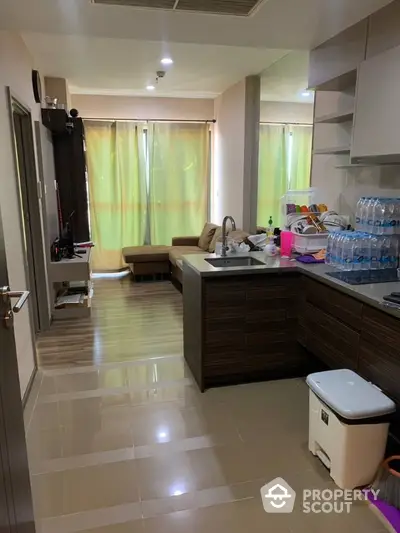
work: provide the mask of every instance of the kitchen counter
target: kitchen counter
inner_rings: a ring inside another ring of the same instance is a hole
[[[263,252],[252,252],[244,255],[253,257],[258,260],[263,262],[265,265],[259,265],[240,267],[217,268],[208,263],[205,259],[219,257],[214,254],[204,255],[196,254],[183,256],[184,268],[191,268],[200,276],[206,278],[212,278],[232,276],[246,276],[254,274],[258,274],[298,272],[310,277],[376,308],[400,319],[400,310],[388,307],[382,305],[383,297],[393,292],[400,292],[400,282],[380,283],[360,285],[351,285],[331,277],[326,274],[332,272],[332,268],[324,264],[305,264],[289,259],[284,259],[279,256],[274,258],[267,258]]]

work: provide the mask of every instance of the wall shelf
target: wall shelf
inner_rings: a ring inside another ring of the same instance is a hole
[[[349,112],[339,113],[334,113],[322,116],[318,118],[316,116],[315,121],[315,123],[326,123],[335,124],[347,122],[352,121],[353,119],[354,112],[352,111],[347,111]]]
[[[314,149],[313,152],[314,155],[325,155],[323,154],[337,155],[350,153],[350,147],[351,146],[348,145],[344,146],[340,146],[329,148],[322,148]]]

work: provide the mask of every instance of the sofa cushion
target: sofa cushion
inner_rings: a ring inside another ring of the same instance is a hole
[[[209,249],[210,244],[215,232],[218,227],[217,225],[210,223],[206,223],[203,229],[198,242],[198,247],[207,252]]]
[[[222,227],[220,226],[218,227],[217,227],[214,234],[209,246],[208,251],[212,253],[214,253],[215,252],[216,244],[219,238],[222,238]]]
[[[171,247],[162,245],[148,245],[144,246],[140,246],[128,247],[123,248],[122,252],[124,259],[127,264],[137,263],[156,262],[163,262],[169,260],[169,254]]]
[[[204,250],[203,250],[196,246],[176,246],[172,247],[169,253],[169,259],[171,263],[175,266],[176,266],[176,262],[177,260],[181,260],[184,255],[200,253],[205,254]]]

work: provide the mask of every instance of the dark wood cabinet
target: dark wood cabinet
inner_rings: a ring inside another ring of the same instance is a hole
[[[201,389],[220,384],[306,375],[309,370],[315,368],[313,358],[297,343],[298,311],[301,291],[300,286],[301,277],[297,274],[283,274],[236,276],[209,278],[196,277],[190,269],[184,269],[184,282],[183,286],[185,326],[184,331],[185,357]],[[195,300],[192,296],[197,292],[202,294],[202,298]],[[201,343],[194,344],[193,338],[202,338]]]
[[[185,357],[201,390],[217,385],[303,376],[322,369],[350,368],[379,387],[397,403],[399,410],[391,426],[391,432],[400,437],[400,320],[340,291],[305,275],[293,274],[255,274],[210,278],[203,278],[190,268],[184,268],[183,294],[184,298],[184,349]]]

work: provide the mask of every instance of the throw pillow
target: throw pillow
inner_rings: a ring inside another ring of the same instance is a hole
[[[214,253],[215,252],[216,244],[218,240],[218,239],[222,237],[222,227],[220,226],[218,227],[217,227],[214,234],[209,246],[208,250],[210,253]]]
[[[216,230],[218,227],[217,225],[210,223],[206,223],[203,229],[199,240],[198,245],[202,250],[207,251],[209,250],[209,247]]]

